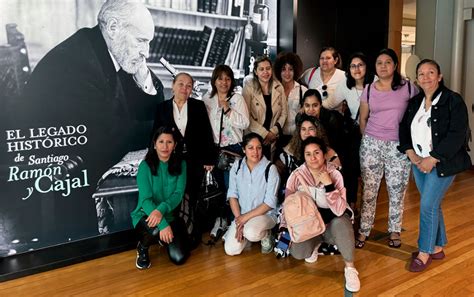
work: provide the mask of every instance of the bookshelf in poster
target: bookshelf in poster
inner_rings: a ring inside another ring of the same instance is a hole
[[[152,14],[156,25],[154,38],[150,45],[150,56],[148,60],[150,67],[163,81],[165,88],[169,88],[171,84],[167,77],[161,78],[160,74],[169,75],[159,62],[161,56],[170,62],[179,72],[184,71],[189,73],[194,77],[203,82],[209,81],[214,67],[220,64],[227,64],[233,69],[236,80],[244,77],[245,44],[244,27],[248,19],[250,0],[215,1],[215,5],[209,0],[209,8],[205,1],[173,1],[169,3],[165,1],[147,1],[146,3]],[[205,8],[201,8],[201,4],[205,5]]]
[[[153,8],[178,10],[184,12],[195,12],[209,14],[214,14],[222,16],[243,17],[249,16],[250,8],[250,0],[146,0],[143,2]]]

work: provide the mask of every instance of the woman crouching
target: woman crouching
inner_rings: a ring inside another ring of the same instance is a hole
[[[277,191],[279,186],[279,176],[276,167],[262,154],[263,139],[259,134],[253,133],[249,133],[243,137],[243,145],[245,156],[241,161],[235,162],[232,167],[230,173],[230,181],[227,196],[230,204],[231,210],[235,218],[224,237],[225,241],[224,247],[227,255],[237,255],[241,253],[245,247],[248,241],[253,242],[261,241],[261,252],[266,254],[273,251],[274,240],[271,234],[271,230],[276,224]]]
[[[139,191],[138,203],[136,209],[131,213],[132,221],[139,238],[137,250],[136,268],[141,269],[148,269],[151,265],[148,252],[150,245],[157,242],[166,247],[169,258],[174,264],[179,265],[185,262],[190,253],[187,232],[184,222],[173,213],[182,200],[186,184],[186,164],[174,150],[176,146],[176,136],[171,128],[161,127],[154,133],[152,144],[139,167],[137,175],[137,183]]]
[[[351,218],[353,216],[352,211],[348,206],[346,199],[346,192],[341,174],[331,163],[327,163],[325,156],[327,152],[327,147],[325,143],[322,139],[315,137],[309,137],[302,143],[302,153],[305,163],[292,172],[287,182],[286,193],[286,197],[296,192],[306,188],[311,193],[308,193],[314,200],[326,226],[325,232],[320,235],[299,243],[292,243],[290,250],[290,254],[297,259],[305,259],[306,262],[313,263],[317,261],[319,245],[324,242],[334,245],[337,245],[345,262],[345,270],[346,290],[353,292],[357,292],[360,288],[360,282],[358,277],[358,273],[354,266],[354,235]],[[283,227],[287,223],[281,222]]]

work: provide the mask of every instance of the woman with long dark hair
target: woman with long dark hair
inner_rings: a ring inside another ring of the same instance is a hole
[[[298,121],[296,124],[296,129],[288,145],[284,147],[280,156],[279,160],[275,162],[279,170],[281,177],[288,177],[291,173],[294,170],[304,162],[304,158],[301,151],[302,142],[309,137],[317,137],[323,139],[327,147],[327,152],[325,156],[327,162],[331,162],[337,168],[341,167],[341,164],[337,154],[332,148],[330,148],[326,133],[322,125],[316,117],[303,114],[298,117]],[[286,182],[284,178],[282,178],[282,182]]]
[[[374,224],[377,198],[382,178],[385,174],[389,199],[388,232],[390,233],[388,243],[389,247],[396,248],[401,247],[401,235],[404,198],[410,173],[410,164],[403,154],[396,149],[399,143],[399,125],[408,104],[410,97],[417,94],[418,90],[414,84],[404,79],[397,70],[398,58],[395,52],[391,49],[382,49],[376,59],[376,72],[379,79],[375,82],[366,86],[360,98],[360,128],[362,135],[360,151],[360,161],[363,190],[359,234],[356,239],[356,248],[362,248]]]
[[[360,143],[361,137],[358,126],[360,111],[359,112],[360,102],[360,98],[365,86],[373,82],[375,76],[369,68],[367,56],[360,52],[351,55],[349,59],[350,62],[345,73],[346,79],[340,82],[336,89],[335,96],[336,102],[343,104],[343,111],[346,135],[345,137],[343,151],[341,153],[344,157],[344,169],[343,173],[344,177],[345,185],[347,189],[347,199],[352,209],[356,208],[360,170],[359,155]]]
[[[345,74],[346,79],[340,82],[335,91],[335,99],[337,104],[341,104],[345,101],[347,105],[349,114],[352,119],[358,122],[359,116],[360,97],[366,85],[370,84],[374,81],[375,77],[374,73],[369,68],[369,62],[367,56],[359,51],[350,56],[348,65]]]
[[[174,210],[179,206],[182,200],[186,184],[186,164],[175,150],[177,142],[176,133],[169,127],[160,127],[154,134],[151,145],[144,159],[139,166],[137,176],[137,183],[139,191],[137,207],[131,214],[132,221],[139,238],[137,250],[136,268],[141,269],[148,269],[151,265],[148,252],[150,245],[158,242],[166,247],[170,260],[177,265],[183,264],[189,256],[189,247],[187,231],[184,222],[174,214]]]

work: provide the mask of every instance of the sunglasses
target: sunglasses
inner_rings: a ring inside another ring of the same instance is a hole
[[[322,93],[323,97],[326,98],[328,97],[327,86],[328,85],[323,85],[322,88],[323,92]]]

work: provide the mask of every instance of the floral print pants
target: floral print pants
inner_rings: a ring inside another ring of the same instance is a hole
[[[398,141],[387,141],[375,139],[370,136],[364,135],[362,139],[360,150],[360,157],[361,175],[363,188],[361,212],[361,217],[359,233],[363,235],[368,236],[373,226],[376,212],[376,203],[381,181],[384,174],[387,186],[389,201],[388,232],[401,232],[404,198],[409,179],[410,169],[410,163],[407,157],[397,150]]]

